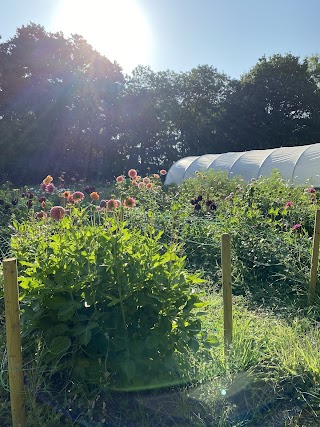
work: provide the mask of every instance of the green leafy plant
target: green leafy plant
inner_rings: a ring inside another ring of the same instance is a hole
[[[59,221],[44,221],[17,225],[17,234],[12,240],[12,247],[19,261],[21,295],[23,307],[22,318],[24,335],[27,339],[34,338],[42,348],[44,362],[55,372],[71,372],[74,379],[96,384],[110,384],[114,387],[148,387],[163,381],[173,381],[177,374],[179,356],[189,349],[197,351],[199,345],[197,337],[201,330],[201,323],[195,312],[206,304],[200,301],[200,296],[192,291],[192,286],[203,281],[195,275],[188,274],[184,268],[184,259],[177,256],[177,247],[160,243],[161,233],[154,235],[151,229],[148,234],[128,229],[122,222],[107,216],[105,222],[100,225],[91,225],[84,219],[84,214],[74,209],[72,215]]]

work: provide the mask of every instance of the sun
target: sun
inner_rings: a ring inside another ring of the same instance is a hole
[[[81,35],[98,51],[112,61],[117,61],[120,66],[128,73],[139,64],[148,65],[151,53],[152,45],[152,32],[146,16],[136,0],[61,0],[58,5],[52,24],[55,31],[62,31],[66,36],[77,33]]]

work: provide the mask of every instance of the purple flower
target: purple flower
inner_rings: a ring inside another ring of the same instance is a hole
[[[53,193],[55,188],[54,184],[50,183],[47,185],[46,184],[46,188],[45,191],[51,194]]]

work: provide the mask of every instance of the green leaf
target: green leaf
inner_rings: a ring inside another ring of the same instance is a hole
[[[123,363],[122,368],[127,377],[129,381],[133,379],[135,377],[136,371],[136,367],[135,363],[131,360],[128,359]]]
[[[161,341],[161,337],[159,335],[153,334],[154,335],[150,335],[146,338],[145,343],[146,348],[151,349],[158,347]]]
[[[70,301],[62,305],[58,312],[58,316],[59,320],[64,321],[68,320],[72,318],[76,310],[77,309],[81,307],[81,304],[73,301]]]
[[[193,337],[188,341],[188,345],[190,349],[194,352],[197,352],[199,348],[199,343],[197,339]]]
[[[215,335],[211,334],[209,334],[205,342],[204,343],[204,347],[208,349],[215,347],[219,345],[219,341],[217,337]]]
[[[79,343],[82,345],[87,346],[91,339],[92,334],[90,329],[87,328],[79,337]]]
[[[68,350],[71,345],[71,341],[69,337],[65,336],[59,336],[55,338],[54,338],[48,346],[49,351],[54,354],[60,354],[64,353]]]
[[[209,302],[196,302],[198,303],[194,303],[194,307],[197,308],[201,308],[205,307],[209,305]]]
[[[61,307],[61,306],[66,304],[66,299],[61,295],[54,295],[54,296],[45,300],[45,303],[47,307],[55,310],[59,310]]]
[[[86,324],[80,324],[76,325],[72,331],[72,335],[77,336],[81,335],[82,334],[87,330],[91,330],[99,326],[100,325],[96,322],[90,322]]]

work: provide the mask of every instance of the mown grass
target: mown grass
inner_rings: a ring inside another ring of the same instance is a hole
[[[233,314],[233,342],[229,352],[225,355],[223,343],[223,305],[220,293],[213,293],[207,297],[209,303],[206,314],[202,316],[203,330],[215,334],[219,343],[210,350],[200,347],[199,352],[185,355],[183,385],[145,392],[129,393],[112,393],[101,390],[82,390],[81,385],[69,384],[69,388],[59,389],[59,384],[49,383],[45,374],[45,367],[41,365],[41,355],[29,362],[25,360],[26,394],[26,403],[29,427],[92,426],[138,426],[145,427],[168,426],[230,426],[259,425],[308,426],[318,421],[320,397],[319,385],[320,377],[320,338],[319,325],[307,317],[291,317],[284,319],[262,309],[250,310],[244,297],[234,297]],[[9,399],[3,322],[1,318],[1,366],[0,411],[1,427],[10,426]]]

